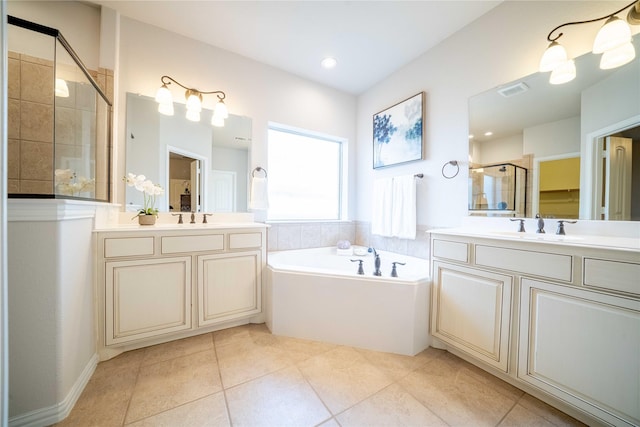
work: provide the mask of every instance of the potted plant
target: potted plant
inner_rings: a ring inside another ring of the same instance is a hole
[[[134,187],[143,194],[144,205],[132,219],[137,217],[140,225],[154,225],[159,212],[155,205],[157,197],[164,195],[164,189],[159,184],[155,184],[150,180],[146,179],[145,175],[136,175],[132,173],[128,173],[124,180],[129,187]]]

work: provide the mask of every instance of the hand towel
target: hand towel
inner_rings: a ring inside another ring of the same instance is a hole
[[[412,173],[411,175],[398,176],[393,178],[392,198],[391,211],[392,236],[404,239],[416,239],[416,182],[415,177]]]
[[[250,209],[255,210],[264,210],[268,209],[268,192],[267,177],[253,177],[251,181],[250,204]]]
[[[392,232],[392,216],[391,218],[393,178],[384,178],[374,180],[372,208],[372,218],[371,233],[377,235],[390,237]]]

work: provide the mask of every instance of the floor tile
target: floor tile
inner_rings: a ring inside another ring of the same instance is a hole
[[[292,365],[291,360],[284,349],[278,347],[276,338],[270,335],[251,336],[247,335],[243,337],[236,337],[221,344],[216,343],[216,350],[222,383],[225,389],[235,386],[244,382],[252,380]]]
[[[526,393],[518,402],[521,406],[549,421],[558,426],[585,426],[585,424],[538,399]]]
[[[554,427],[555,425],[549,421],[535,414],[522,406],[518,404],[506,416],[499,425],[499,427]]]
[[[427,363],[443,355],[446,351],[429,348],[415,356],[408,356],[390,353],[387,353],[357,349],[366,359],[392,379],[397,380],[405,376],[412,371],[421,367]]]
[[[276,346],[282,349],[286,352],[288,358],[294,363],[301,362],[315,356],[339,347],[337,345],[333,344],[294,338],[277,336]]]
[[[143,366],[199,352],[207,350],[213,350],[213,339],[211,333],[207,333],[173,341],[153,346],[147,348],[142,363]]]
[[[332,416],[296,367],[290,367],[226,390],[226,395],[231,419],[233,426],[250,426],[254,427],[263,426],[315,426],[328,419]]]
[[[222,346],[235,343],[238,341],[244,341],[248,340],[255,341],[259,341],[265,339],[269,339],[276,340],[274,336],[269,331],[265,324],[249,324],[213,332],[214,343],[216,347]]]
[[[222,392],[214,394],[161,413],[127,425],[131,427],[173,427],[177,426],[194,427],[226,427],[230,426],[225,400],[225,398]]]
[[[301,371],[333,414],[339,413],[353,405],[377,392],[391,383],[391,379],[375,367],[354,349],[346,347],[338,347],[338,348],[314,357],[298,365]]]
[[[510,398],[496,390],[496,385],[485,380],[468,367],[468,363],[454,357],[441,357],[427,364],[422,368],[414,371],[399,381],[400,385],[420,402],[450,425],[495,426],[511,409],[515,404],[518,398]]]
[[[147,366],[141,367],[126,418],[126,422],[130,423],[175,407],[222,390],[214,351],[206,351]]]
[[[397,384],[393,384],[342,413],[336,417],[342,427],[374,426],[446,426],[447,424],[424,406]]]

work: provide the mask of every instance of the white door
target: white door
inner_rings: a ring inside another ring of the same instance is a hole
[[[236,172],[232,171],[213,170],[211,176],[212,187],[211,196],[213,198],[212,205],[212,211],[217,212],[234,212],[236,209],[236,200],[235,196],[236,192]]]
[[[640,425],[640,302],[629,298],[611,296],[585,290],[523,278],[521,288],[520,338],[518,356],[518,377],[576,406],[581,407],[614,425]]]
[[[252,251],[250,252],[199,256],[197,261],[198,265],[198,275],[197,279],[198,291],[198,326],[208,325],[261,313],[261,251]]]
[[[105,297],[106,333],[106,345],[127,342],[191,328],[191,257],[179,257],[151,260],[119,261],[106,263],[106,293]]]
[[[434,261],[433,266],[434,281],[431,330],[432,334],[453,346],[505,372],[508,370],[508,360],[511,317],[510,317],[513,277],[481,270],[442,263]]]
[[[631,214],[631,194],[632,172],[632,139],[619,137],[606,137],[605,177],[605,203],[604,210],[606,220],[630,220]]]
[[[200,164],[199,160],[193,160],[190,165],[191,167],[190,173],[191,187],[192,188],[191,195],[191,210],[194,212],[201,212],[202,208],[200,202],[200,195],[202,190],[200,185],[201,181],[200,174]]]

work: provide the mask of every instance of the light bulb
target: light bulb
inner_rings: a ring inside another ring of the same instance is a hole
[[[603,53],[601,58],[600,65],[600,69],[612,69],[626,64],[635,58],[635,49],[632,43],[628,42],[629,43],[624,44],[613,49],[608,50]]]
[[[200,112],[192,109],[187,109],[186,114],[186,118],[191,121],[195,122],[199,122],[200,120]]]
[[[197,112],[199,113],[202,109],[202,97],[200,93],[196,91],[189,89],[185,95],[187,99],[186,106],[187,110]]]
[[[571,59],[566,61],[557,67],[553,70],[550,76],[549,82],[554,85],[567,83],[572,80],[576,77],[576,69],[574,60]]]
[[[567,60],[567,53],[564,47],[555,41],[552,41],[548,47],[545,51],[541,59],[539,66],[539,72],[546,72],[551,71]]]
[[[158,112],[164,115],[171,116],[175,115],[174,114],[174,110],[173,103],[166,103],[162,104],[158,104]]]
[[[599,54],[617,47],[631,41],[631,30],[628,24],[624,21],[612,15],[605,23],[596,36],[592,51],[595,54]]]
[[[213,115],[221,118],[224,119],[228,118],[228,111],[226,105],[222,99],[220,99],[218,103],[215,106]]]
[[[172,101],[173,102],[171,93],[168,88],[166,84],[163,84],[158,90],[156,94],[155,100],[160,104],[172,104]]]

